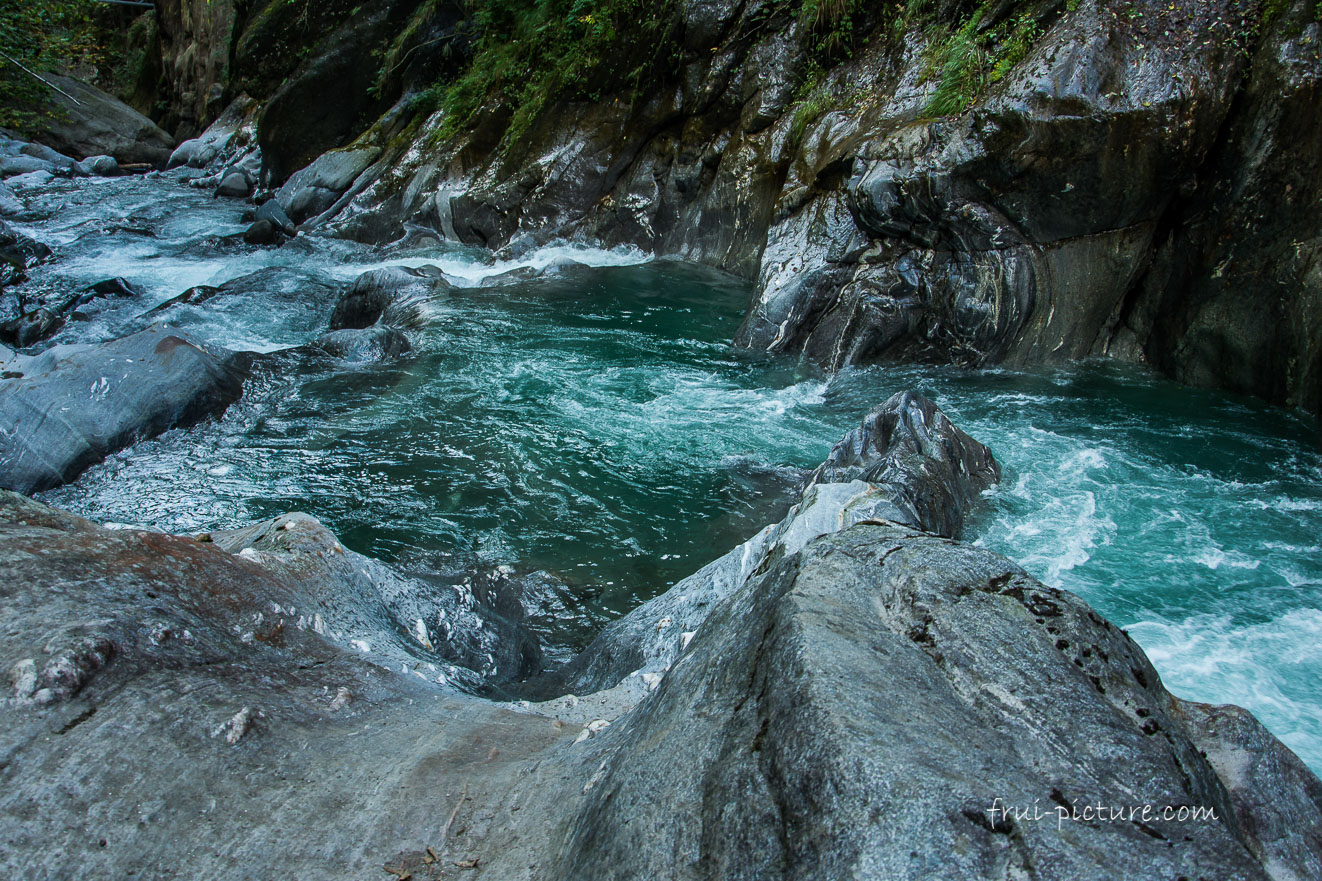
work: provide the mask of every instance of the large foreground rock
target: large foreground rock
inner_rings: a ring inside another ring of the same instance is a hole
[[[127,337],[95,345],[57,346],[35,357],[18,356],[6,369],[17,376],[0,380],[0,487],[30,493],[64,484],[114,452],[175,427],[185,427],[223,411],[240,396],[246,368],[244,356],[204,345],[160,327],[152,327]]]
[[[1075,597],[1040,584],[1003,557],[885,519],[887,487],[854,481],[809,488],[870,487],[876,516],[833,527],[791,527],[795,535],[710,605],[669,662],[642,686],[530,705],[524,712],[456,692],[430,673],[434,658],[375,590],[351,574],[371,563],[348,553],[311,518],[293,516],[203,540],[99,527],[14,494],[0,494],[0,594],[7,610],[0,661],[10,672],[11,696],[0,705],[0,872],[30,879],[65,877],[71,863],[90,876],[323,877],[489,878],[493,881],[651,879],[1065,878],[1315,879],[1322,870],[1322,783],[1244,711],[1185,703],[1170,696],[1137,645]],[[831,455],[836,469],[867,468],[912,455],[909,437],[928,434],[931,480],[994,477],[982,449],[945,430],[927,401],[902,395]],[[967,499],[966,489],[924,493]]]

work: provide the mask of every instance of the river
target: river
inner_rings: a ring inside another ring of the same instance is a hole
[[[1174,694],[1247,707],[1318,772],[1322,772],[1322,461],[1312,418],[1221,393],[1185,388],[1131,366],[1102,362],[1031,372],[887,366],[827,374],[791,361],[730,348],[751,287],[714,271],[628,252],[559,245],[505,261],[419,235],[388,249],[304,236],[279,249],[257,250],[238,242],[243,207],[165,177],[56,181],[29,199],[35,214],[15,226],[54,247],[58,260],[33,271],[33,287],[70,288],[121,275],[144,291],[62,331],[57,343],[109,338],[144,325],[144,312],[189,288],[264,272],[252,290],[159,312],[166,321],[218,346],[277,353],[258,366],[242,400],[216,421],[138,444],[41,499],[92,519],[177,532],[224,528],[298,508],[321,518],[350,548],[411,568],[446,568],[484,561],[552,572],[568,586],[556,609],[538,625],[553,661],[580,649],[601,626],[732,547],[783,512],[792,486],[869,408],[905,387],[930,395],[957,424],[992,448],[1006,474],[969,525],[965,538],[1005,554],[1047,583],[1075,591],[1141,643]],[[352,366],[278,355],[322,333],[339,287],[371,267],[437,264],[460,286],[410,333],[414,351],[399,362]]]

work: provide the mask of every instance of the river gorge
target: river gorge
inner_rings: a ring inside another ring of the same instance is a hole
[[[612,3],[557,25],[548,5],[390,2],[368,11],[329,4],[320,30],[296,4],[156,3],[143,70],[155,80],[150,119],[75,78],[41,81],[74,103],[28,132],[0,131],[0,595],[6,607],[0,658],[11,688],[0,705],[0,867],[14,878],[97,877],[381,877],[425,879],[1309,878],[1322,874],[1322,456],[1318,424],[1318,159],[1290,160],[1293,143],[1322,144],[1309,104],[1322,75],[1322,23],[1307,4],[1047,2],[898,4],[891,24],[856,3],[797,13],[784,4],[686,2],[625,14]],[[501,80],[526,51],[554,53],[562,26],[600,59],[601,91],[533,101]],[[654,58],[627,101],[610,54],[671,23],[679,74]],[[985,55],[981,85],[947,108],[961,39]],[[302,54],[267,70],[254,59],[300,45]],[[521,49],[531,20],[549,49]],[[389,61],[369,88],[358,68]]]

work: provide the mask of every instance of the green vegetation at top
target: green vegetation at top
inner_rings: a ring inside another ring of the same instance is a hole
[[[496,107],[509,113],[506,144],[518,141],[545,107],[554,100],[582,98],[593,100],[618,92],[641,93],[661,69],[673,69],[679,65],[679,3],[675,0],[489,0],[473,10],[478,36],[473,64],[453,83],[436,85],[423,98],[447,110],[440,136],[446,139],[466,129],[480,109]]]
[[[989,87],[1002,79],[1026,57],[1051,20],[1066,6],[1073,7],[1078,0],[1069,0],[1068,4],[1053,0],[1020,2],[1005,11],[1005,4],[990,0],[986,0],[956,26],[936,25],[929,27],[925,75],[938,84],[925,109],[927,116],[940,116],[958,114],[969,108]],[[998,10],[1003,14],[998,18],[992,19]]]
[[[44,74],[76,65],[96,63],[102,50],[93,21],[94,2],[87,0],[0,0],[0,125],[21,128],[32,122],[39,108],[47,103],[51,87],[42,80]]]

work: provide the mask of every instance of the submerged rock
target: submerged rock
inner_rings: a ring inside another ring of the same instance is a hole
[[[19,360],[12,370],[22,375],[0,381],[0,487],[30,493],[67,483],[111,453],[175,427],[185,427],[222,412],[240,396],[245,369],[243,355],[208,347],[157,326],[126,337],[94,345],[57,346],[37,356]]]
[[[375,326],[361,329],[342,329],[323,334],[314,345],[334,357],[349,361],[358,362],[381,361],[397,358],[410,351],[411,345],[406,335],[396,328],[384,326]]]
[[[357,278],[336,304],[330,320],[330,330],[369,328],[377,324],[398,327],[411,327],[426,323],[429,305],[445,298],[452,287],[437,267],[429,266],[414,268],[396,266],[368,271]]]

